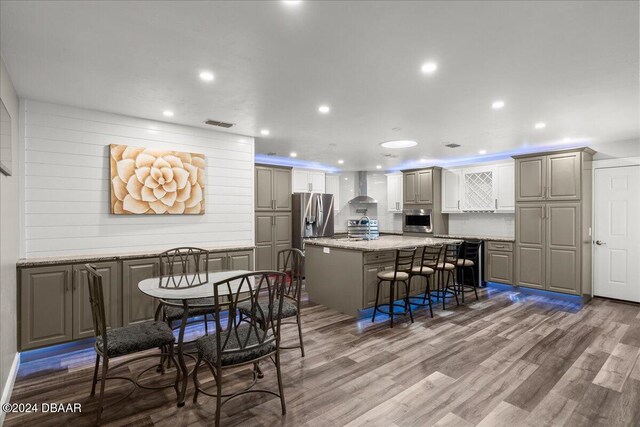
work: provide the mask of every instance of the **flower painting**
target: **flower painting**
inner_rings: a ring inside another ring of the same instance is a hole
[[[112,144],[110,150],[111,206],[111,214],[205,214],[205,159],[203,154],[159,150]]]

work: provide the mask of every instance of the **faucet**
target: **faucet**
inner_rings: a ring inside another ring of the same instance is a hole
[[[367,234],[365,238],[363,239],[367,240],[371,240],[371,221],[369,217],[367,216],[362,216],[358,221],[361,223],[362,220],[365,219],[367,220]]]

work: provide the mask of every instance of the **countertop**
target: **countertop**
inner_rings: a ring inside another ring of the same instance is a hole
[[[514,237],[485,236],[471,235],[449,234],[435,234],[434,237],[439,238],[459,239],[466,240],[479,240],[488,241],[509,242],[516,242]]]
[[[94,262],[102,262],[123,260],[154,257],[158,257],[162,251],[154,251],[124,252],[115,254],[94,254],[72,255],[32,258],[20,258],[16,265],[19,268],[52,265],[81,263]],[[252,250],[256,247],[252,245],[242,245],[238,246],[230,246],[202,247],[200,248],[211,252],[227,252],[247,250]]]
[[[321,238],[305,240],[305,245],[318,246],[367,252],[388,251],[399,249],[417,247],[434,244],[442,244],[458,242],[461,239],[449,239],[426,237],[415,237],[388,235],[384,235],[375,240],[349,240],[326,238]]]

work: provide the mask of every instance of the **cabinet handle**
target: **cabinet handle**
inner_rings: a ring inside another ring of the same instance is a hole
[[[498,199],[495,199],[495,210],[499,209],[498,208]]]
[[[457,209],[460,210],[460,200],[458,200],[457,203]]]
[[[64,271],[65,291],[66,289],[67,293],[69,291],[68,276],[68,271]]]

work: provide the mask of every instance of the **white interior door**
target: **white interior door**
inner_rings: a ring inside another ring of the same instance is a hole
[[[632,301],[640,302],[640,225],[638,219],[640,208],[640,166],[627,166],[623,167],[595,169],[594,190],[594,288],[594,295]]]

